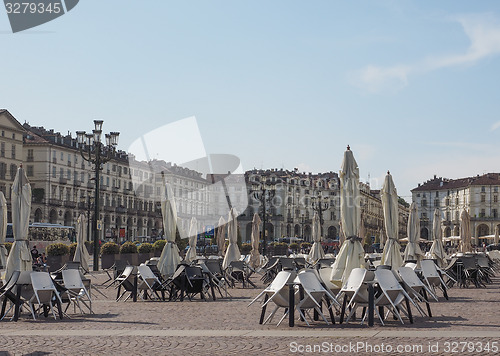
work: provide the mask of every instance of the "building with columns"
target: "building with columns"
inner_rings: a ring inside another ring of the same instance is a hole
[[[499,215],[500,207],[499,197],[500,173],[489,173],[484,175],[455,179],[449,179],[435,176],[431,179],[421,184],[412,190],[412,199],[417,203],[421,221],[421,237],[430,240],[432,231],[434,209],[438,208],[441,212],[443,237],[460,236],[460,218],[462,211],[468,210],[471,220],[471,228],[472,236],[476,238],[495,234],[500,228],[500,219]]]
[[[338,174],[334,172],[320,173],[316,174],[300,172],[296,169],[292,171],[280,169],[260,170],[255,169],[246,172],[247,189],[249,206],[239,218],[242,235],[244,242],[250,240],[252,218],[254,213],[259,213],[262,221],[263,207],[261,193],[265,187],[267,197],[266,202],[266,234],[268,242],[281,237],[299,237],[310,242],[312,231],[312,218],[316,210],[319,214],[319,201],[322,202],[321,213],[323,218],[322,235],[324,239],[338,239],[340,231],[340,182]],[[360,182],[361,203],[362,215],[367,237],[377,236],[383,225],[383,214],[379,191],[370,189],[369,184]],[[399,204],[399,234],[400,238],[406,237],[406,228],[409,212],[405,205]]]

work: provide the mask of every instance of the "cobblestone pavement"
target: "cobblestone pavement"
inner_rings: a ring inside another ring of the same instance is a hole
[[[97,294],[93,303],[94,315],[73,314],[72,307],[68,310],[71,319],[55,320],[51,318],[32,320],[28,313],[23,313],[18,322],[0,321],[0,355],[49,355],[84,354],[135,355],[145,353],[163,355],[248,355],[257,353],[278,355],[301,354],[359,354],[382,353],[386,355],[416,354],[449,355],[455,353],[478,354],[499,354],[495,350],[500,347],[500,279],[496,278],[493,284],[481,289],[472,288],[462,289],[455,287],[449,290],[450,301],[440,297],[440,301],[431,303],[433,318],[422,317],[414,310],[415,323],[410,325],[405,319],[405,326],[391,319],[383,326],[376,322],[374,327],[361,326],[359,321],[326,326],[324,322],[314,322],[310,328],[303,322],[297,320],[295,328],[290,328],[286,322],[278,327],[274,325],[259,325],[260,305],[247,306],[263,287],[256,276],[253,281],[260,287],[256,289],[230,288],[232,298],[213,301],[197,300],[180,302],[137,301],[114,302],[116,290],[100,288],[107,298]],[[105,274],[98,274],[91,278],[97,285],[105,280]]]

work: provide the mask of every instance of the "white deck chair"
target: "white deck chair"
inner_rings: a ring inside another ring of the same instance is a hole
[[[320,268],[318,271],[321,280],[325,286],[335,298],[336,301],[336,305],[337,303],[340,308],[341,306],[336,297],[339,292],[340,292],[340,288],[336,285],[332,283],[330,279],[331,275],[332,268],[330,267],[326,267],[328,268]]]
[[[387,307],[389,309],[388,313],[391,312],[397,317],[402,324],[404,323],[399,312],[400,310],[408,317],[410,317],[402,306],[402,303],[405,299],[405,297],[416,306],[412,299],[408,295],[396,278],[391,270],[380,269],[375,271],[375,278],[382,292],[382,293],[375,301],[375,310],[383,326],[384,325],[383,318],[379,313],[377,306]]]
[[[361,302],[366,301],[364,302],[368,303],[368,290],[366,285],[363,285],[364,281],[373,280],[373,272],[367,270],[363,268],[354,268],[351,272],[349,276],[347,281],[341,289],[336,298],[339,300],[343,297],[349,299],[349,304],[347,304],[346,309],[353,305],[356,301]]]
[[[407,287],[406,291],[413,301],[417,309],[422,316],[426,315],[424,311],[417,302],[423,302],[427,303],[430,301],[426,300],[422,294],[424,290],[428,295],[432,296],[436,300],[438,300],[434,294],[420,279],[415,272],[415,271],[408,267],[399,267],[398,272],[403,284]]]
[[[49,305],[52,313],[55,319],[57,319],[53,308],[53,299],[57,298],[61,304],[62,303],[61,299],[53,282],[48,272],[31,272],[30,275],[31,279],[31,283],[33,290],[34,294],[28,302],[30,306],[32,314],[34,319],[36,319],[35,315],[34,304],[43,305]]]
[[[289,312],[288,308],[289,306],[289,290],[286,286],[286,284],[292,281],[295,278],[296,274],[289,271],[280,271],[276,276],[272,283],[265,289],[255,298],[250,302],[249,306],[260,298],[265,295],[269,296],[269,299],[263,303],[262,308],[272,301],[275,305],[275,309],[271,312],[269,316],[264,320],[263,324],[272,321],[275,314],[280,307],[288,309],[280,320],[277,325],[279,326],[288,314]],[[298,298],[295,298],[295,304],[299,303]]]
[[[80,302],[88,309],[91,314],[93,314],[92,307],[92,301],[89,293],[82,280],[80,272],[76,269],[68,269],[66,270],[62,270],[62,275],[64,286],[67,290],[68,297],[74,304],[74,309],[76,312],[76,307],[77,305],[82,315],[83,311],[81,307]],[[66,309],[69,307],[69,303]]]
[[[149,291],[152,299],[156,296],[156,298],[161,299],[154,288],[155,285],[159,286],[162,284],[158,278],[153,272],[149,266],[142,264],[136,268],[138,268],[138,277],[139,279],[137,288],[138,290],[138,294],[140,295],[139,291]],[[142,295],[141,297],[143,300],[144,298]]]
[[[445,284],[439,273],[433,260],[425,260],[425,259],[421,261],[421,266],[422,274],[429,288],[435,289],[435,287],[440,287],[445,295],[447,300],[446,288],[447,289]]]
[[[299,313],[309,327],[310,325],[305,316],[307,313],[312,321],[313,319],[307,312],[307,309],[313,309],[317,311],[318,315],[320,315],[327,325],[329,325],[328,321],[324,315],[321,310],[321,302],[324,296],[328,294],[327,290],[322,286],[317,276],[312,272],[307,271],[303,271],[298,274],[297,278],[301,285],[304,291],[304,298],[298,303],[296,307]]]

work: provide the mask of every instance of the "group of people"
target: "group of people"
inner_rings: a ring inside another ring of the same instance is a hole
[[[32,259],[34,267],[35,266],[42,266],[46,265],[46,258],[45,253],[40,254],[35,245],[31,250]]]

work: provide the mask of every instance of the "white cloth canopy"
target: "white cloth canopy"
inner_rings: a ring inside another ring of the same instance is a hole
[[[80,262],[81,267],[88,272],[89,270],[89,263],[90,257],[87,249],[84,243],[85,238],[87,234],[87,220],[84,214],[80,214],[80,215],[77,221],[77,232],[76,236],[77,240],[77,244],[74,256],[73,261]]]
[[[346,239],[343,243],[332,267],[332,272],[330,278],[331,282],[340,288],[347,280],[353,268],[357,268],[364,267],[364,250],[359,238],[359,231],[361,220],[361,208],[359,204],[360,191],[359,190],[359,169],[352,152],[349,147],[344,154],[343,162],[339,173],[340,179],[340,207],[342,230]]]
[[[384,184],[381,190],[381,198],[384,216],[384,221],[385,231],[388,239],[383,251],[381,260],[381,264],[390,266],[394,269],[397,269],[403,265],[403,260],[400,251],[400,246],[398,242],[398,198],[397,191],[390,173],[388,173],[385,178]]]
[[[418,216],[418,208],[416,202],[413,202],[411,205],[407,228],[408,240],[404,253],[404,260],[416,260],[418,265],[419,265],[424,256],[421,250],[419,245],[420,237],[420,220]]]
[[[170,185],[167,183],[164,188],[161,201],[161,208],[163,220],[164,234],[166,241],[166,243],[162,251],[158,264],[158,268],[161,274],[167,276],[172,275],[180,262],[179,250],[175,242],[177,223],[177,214],[174,195]]]
[[[258,214],[254,213],[252,222],[251,241],[252,251],[251,249],[249,263],[252,268],[256,268],[260,266],[261,262],[261,256],[259,252],[259,243],[260,239],[259,234],[259,228],[261,220]]]
[[[471,243],[472,237],[470,227],[470,218],[469,213],[465,210],[464,210],[461,215],[460,228],[460,235],[461,239],[460,246],[460,251],[463,253],[468,252],[472,252],[472,248]]]
[[[321,234],[320,217],[316,211],[313,216],[312,225],[312,234],[313,244],[308,257],[310,262],[314,263],[318,261],[319,259],[324,258],[325,254],[323,248],[321,244]]]
[[[223,256],[224,255],[225,241],[225,232],[226,222],[222,216],[221,216],[219,220],[218,225],[216,229],[216,240],[218,248],[218,252],[219,256]]]
[[[12,215],[12,227],[15,240],[8,257],[6,271],[5,279],[8,280],[14,271],[32,271],[32,257],[27,244],[30,212],[31,208],[31,187],[27,178],[24,170],[21,165],[18,169],[12,187],[11,197]]]
[[[8,254],[7,250],[5,246],[6,239],[7,221],[7,207],[6,200],[4,194],[0,190],[0,263],[3,269],[5,268],[7,263]]]
[[[431,256],[436,259],[439,267],[444,267],[448,264],[446,260],[447,256],[443,246],[442,239],[441,219],[441,215],[440,210],[436,208],[434,212],[433,223],[433,242],[429,252],[430,252]]]
[[[192,217],[190,222],[189,235],[188,241],[189,245],[185,258],[185,262],[189,263],[193,262],[196,258],[197,254],[196,249],[198,230],[197,225],[197,221],[195,217]]]
[[[222,266],[224,270],[229,266],[232,261],[238,261],[241,256],[237,243],[237,229],[238,225],[237,222],[237,218],[238,214],[234,206],[230,211],[228,221],[228,233],[229,243]]]
[[[385,243],[385,233],[382,228],[379,231],[380,248],[382,250],[383,250]]]

